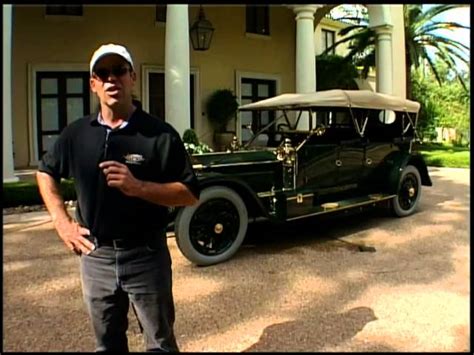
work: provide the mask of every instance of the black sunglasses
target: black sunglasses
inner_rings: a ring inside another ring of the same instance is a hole
[[[131,68],[124,66],[116,66],[109,69],[107,68],[100,68],[96,70],[94,70],[94,74],[102,81],[106,81],[109,77],[110,75],[114,75],[116,77],[120,77],[124,75],[129,72]]]

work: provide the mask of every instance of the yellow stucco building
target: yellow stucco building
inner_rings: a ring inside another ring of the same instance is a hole
[[[243,104],[287,92],[315,91],[315,56],[323,50],[322,33],[340,25],[323,19],[325,14],[336,5],[267,5],[259,7],[242,5],[204,5],[202,9],[214,28],[210,49],[203,51],[194,50],[190,42],[189,29],[198,17],[200,7],[196,5],[172,4],[170,5],[95,5],[56,6],[46,5],[3,5],[4,46],[3,151],[4,182],[15,180],[15,169],[36,166],[41,156],[68,123],[95,110],[98,102],[89,89],[88,65],[92,52],[102,43],[117,43],[125,45],[132,53],[138,78],[134,93],[145,109],[169,122],[182,134],[186,128],[193,127],[202,141],[212,145],[213,132],[206,115],[205,104],[210,94],[217,89],[228,88],[234,92],[239,103]],[[367,5],[371,25],[377,32],[377,61],[376,90],[405,97],[405,80],[403,14],[402,5]],[[232,124],[238,134],[243,122],[240,116]]]

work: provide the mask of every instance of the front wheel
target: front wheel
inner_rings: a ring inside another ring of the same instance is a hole
[[[227,260],[238,250],[244,239],[247,230],[248,220],[247,208],[238,194],[232,189],[221,186],[215,186],[204,189],[201,193],[199,201],[196,205],[183,207],[177,214],[175,225],[175,234],[178,247],[185,257],[192,262],[201,266],[215,264]]]
[[[391,206],[394,214],[399,217],[404,217],[413,213],[417,207],[421,194],[421,178],[417,168],[411,165],[407,165],[403,170],[400,177],[399,185],[396,197],[393,198]]]

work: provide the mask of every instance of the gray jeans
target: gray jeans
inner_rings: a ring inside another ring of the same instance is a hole
[[[126,332],[128,325],[127,315],[130,301],[133,303],[144,333],[147,351],[179,352],[173,331],[175,316],[172,289],[171,258],[166,243],[154,243],[127,249],[116,249],[111,246],[99,246],[90,254],[80,256],[82,289],[84,300],[91,320],[96,339],[96,352],[109,351],[128,352],[128,343]]]

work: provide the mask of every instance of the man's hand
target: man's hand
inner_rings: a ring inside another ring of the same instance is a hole
[[[59,187],[59,183],[55,181],[53,177],[46,173],[39,171],[37,173],[37,180],[40,193],[51,216],[54,225],[59,236],[70,250],[75,252],[77,254],[88,254],[95,249],[95,245],[82,236],[85,235],[90,235],[90,231],[86,228],[79,226],[69,215],[65,207],[64,201],[61,195]]]
[[[121,190],[121,192],[128,196],[136,196],[142,182],[134,177],[127,166],[123,164],[116,161],[105,161],[99,164],[99,168],[103,169],[104,174],[105,174],[108,186],[117,188]]]
[[[71,219],[64,219],[55,221],[54,225],[60,237],[68,248],[73,251],[80,256],[81,253],[88,254],[95,249],[95,245],[83,236],[86,235],[90,235],[90,231],[86,228],[82,227],[77,223]]]

